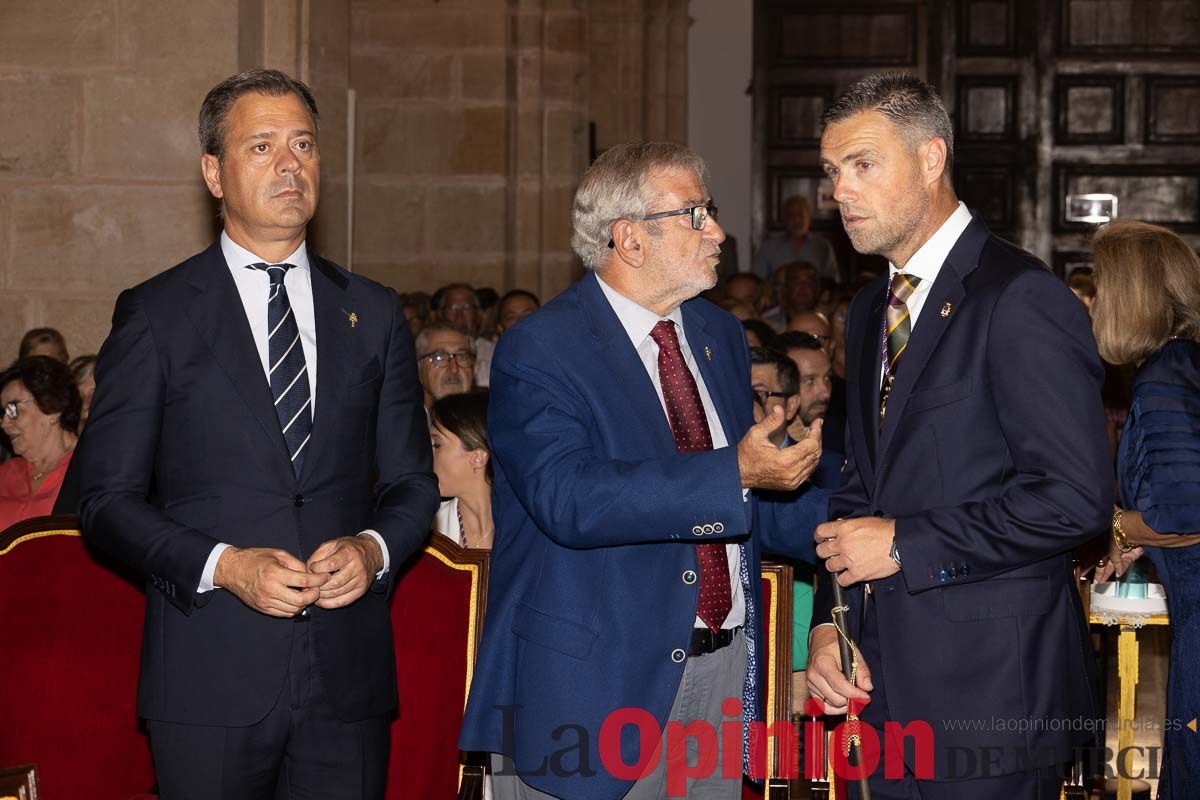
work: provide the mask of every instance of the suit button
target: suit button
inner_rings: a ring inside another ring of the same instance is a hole
[[[703,530],[702,526],[697,525],[692,528],[692,533],[698,536],[703,534]]]
[[[690,570],[686,570],[682,575],[682,579],[685,584],[690,585],[695,584],[697,580],[697,572]]]
[[[294,496],[293,501],[294,506],[298,508],[303,506],[305,499],[302,494],[298,494]]]
[[[711,524],[705,524],[702,529],[703,533],[706,535],[710,535],[714,533],[714,526]]]
[[[725,528],[723,523],[718,522],[713,525],[713,529],[714,533],[719,534],[723,533]]]
[[[686,659],[686,653],[683,649],[677,648],[671,652],[671,658],[674,663],[681,663]]]

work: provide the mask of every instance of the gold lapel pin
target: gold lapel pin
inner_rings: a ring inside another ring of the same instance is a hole
[[[952,309],[952,305],[950,302],[946,302],[941,309],[940,314],[944,318],[950,315]]]
[[[706,345],[704,348],[704,353],[707,361],[712,361],[712,351],[710,347]]]
[[[358,315],[354,312],[349,312],[348,319],[352,328],[356,327],[358,320]],[[942,314],[945,315],[945,312]]]

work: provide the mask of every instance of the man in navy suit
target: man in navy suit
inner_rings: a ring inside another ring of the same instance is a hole
[[[146,575],[148,594],[137,708],[148,724],[161,797],[172,798],[383,798],[390,718],[397,697],[388,596],[397,569],[424,540],[439,499],[409,329],[395,293],[320,258],[305,245],[306,229],[319,199],[319,157],[315,103],[307,87],[277,71],[257,70],[233,76],[210,91],[200,113],[203,179],[222,205],[224,233],[209,249],[121,294],[96,370],[97,385],[88,427],[80,446],[81,517],[86,538]]]
[[[812,532],[826,517],[826,493],[812,488],[791,502],[759,502],[753,489],[793,489],[805,481],[819,460],[820,425],[801,444],[780,450],[767,437],[783,422],[780,409],[755,426],[747,344],[738,320],[695,296],[714,285],[722,238],[699,156],[675,144],[615,146],[600,157],[584,176],[573,205],[573,246],[590,271],[581,281],[504,334],[492,365],[489,434],[496,465],[495,499],[496,529],[485,629],[459,747],[493,754],[496,798],[658,798],[681,781],[691,797],[739,797],[747,742],[745,725],[762,718],[758,680],[763,669],[759,601],[760,550],[763,546],[812,560]],[[695,723],[685,744],[668,736],[666,757],[655,751],[663,735]],[[695,774],[684,780],[684,751]]]
[[[1105,530],[1111,509],[1112,473],[1100,396],[1102,372],[1088,318],[1073,294],[1031,255],[997,238],[957,200],[951,182],[953,134],[943,103],[930,86],[910,76],[875,75],[854,84],[827,109],[820,155],[851,242],[859,252],[883,255],[892,263],[888,275],[863,289],[852,302],[847,325],[848,449],[842,485],[830,502],[831,522],[817,529],[817,554],[847,593],[851,633],[862,646],[855,686],[842,677],[830,579],[821,583],[815,600],[808,673],[809,690],[833,713],[869,701],[861,717],[878,731],[885,721],[929,723],[933,732],[933,774],[909,751],[903,776],[874,774],[871,793],[879,798],[1057,799],[1061,783],[1053,773],[1095,729],[1085,622],[1073,582],[1071,549]]]

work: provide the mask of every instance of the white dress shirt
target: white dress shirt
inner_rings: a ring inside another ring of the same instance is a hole
[[[236,285],[250,327],[266,380],[270,380],[268,316],[268,299],[270,292],[270,277],[265,270],[247,268],[256,263],[286,263],[293,266],[285,273],[284,286],[299,332],[308,374],[311,397],[310,412],[315,416],[317,365],[316,330],[310,266],[306,245],[303,241],[292,254],[282,261],[273,262],[255,255],[236,243],[223,231],[220,238],[222,253]],[[198,589],[201,593],[216,589],[213,581],[219,556],[231,545],[221,542],[213,548],[203,570]],[[390,562],[387,545],[375,530],[361,532],[372,537],[379,543],[383,558],[383,569],[376,575],[377,579],[387,572]]]
[[[902,269],[889,261],[889,281],[899,272],[918,277],[920,282],[909,296],[906,305],[908,309],[911,332],[915,330],[922,308],[943,265],[954,246],[972,220],[972,216],[964,203],[960,200],[957,208],[928,240],[917,250]],[[881,363],[880,380],[882,386],[883,366]]]
[[[695,379],[708,424],[714,450],[729,446],[729,444],[712,400],[687,341],[680,309],[676,308],[665,318],[622,295],[597,276],[599,285],[634,346],[652,382],[666,417],[667,409],[659,375],[658,362],[659,346],[649,335],[656,324],[665,319],[674,323],[685,363]],[[740,578],[740,546],[734,542],[726,545],[730,574],[732,607],[721,628],[732,629],[743,625],[745,618],[745,604]],[[697,615],[695,628],[707,628]]]

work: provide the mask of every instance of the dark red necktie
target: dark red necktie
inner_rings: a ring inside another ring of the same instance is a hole
[[[660,382],[673,435],[679,454],[713,450],[711,433],[695,379],[684,359],[673,322],[664,320],[657,323],[649,335],[659,346],[658,365]],[[728,558],[725,543],[701,543],[695,546],[700,573],[700,586],[697,615],[713,632],[718,631],[732,608],[731,587]]]

